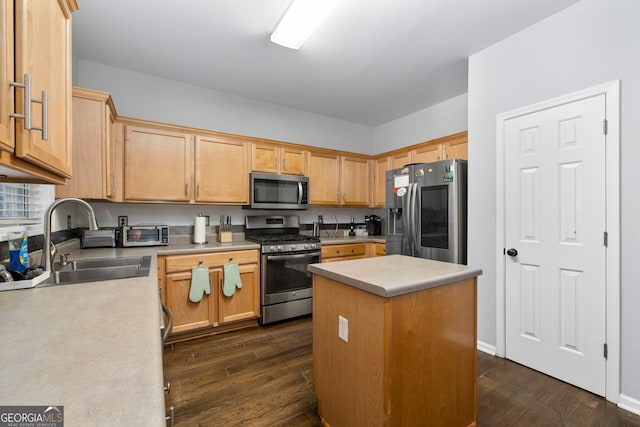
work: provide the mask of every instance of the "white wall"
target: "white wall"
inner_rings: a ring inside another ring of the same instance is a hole
[[[379,126],[374,129],[374,141],[373,146],[375,154],[427,141],[467,130],[467,94],[465,93],[433,106],[429,107],[388,123]]]
[[[135,118],[256,137],[367,154],[373,154],[373,128],[367,126],[250,99],[149,75],[79,59],[77,69],[79,74],[73,78],[78,86],[109,92],[112,96],[118,115]]]
[[[621,79],[621,283],[622,306],[621,311],[621,393],[640,401],[640,338],[637,331],[640,324],[640,288],[635,267],[640,259],[637,243],[640,239],[640,203],[636,162],[640,157],[640,57],[638,53],[640,2],[636,0],[585,0],[493,46],[470,57],[469,64],[469,263],[480,267],[484,270],[479,282],[479,304],[478,339],[489,344],[496,344],[495,295],[496,265],[496,238],[495,212],[496,164],[496,114],[617,79]]]

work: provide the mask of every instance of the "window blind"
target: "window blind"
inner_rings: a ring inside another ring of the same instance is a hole
[[[0,225],[19,224],[31,224],[40,222],[43,214],[42,199],[40,196],[40,189],[38,185],[30,184],[11,184],[5,183],[0,185]]]

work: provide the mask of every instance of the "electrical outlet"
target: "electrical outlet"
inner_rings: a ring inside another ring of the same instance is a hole
[[[72,229],[72,224],[71,215],[68,215],[67,218],[67,229],[70,230]]]
[[[118,226],[121,227],[128,226],[128,216],[118,216]]]
[[[210,216],[208,215],[202,215],[206,218],[205,221],[205,226],[210,226]]]
[[[348,319],[345,318],[339,315],[338,318],[338,334],[339,338],[343,340],[346,343],[348,343]]]

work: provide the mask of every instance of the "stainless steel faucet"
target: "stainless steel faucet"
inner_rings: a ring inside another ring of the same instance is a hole
[[[76,203],[86,208],[89,214],[89,228],[92,230],[98,230],[98,226],[96,220],[93,208],[84,200],[77,198],[63,198],[55,201],[49,206],[45,214],[44,231],[43,263],[45,271],[52,271],[51,258],[52,260],[51,244],[52,246],[51,237],[51,224],[52,214],[56,207],[64,203],[69,202]]]

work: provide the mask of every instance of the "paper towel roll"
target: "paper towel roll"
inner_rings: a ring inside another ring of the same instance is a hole
[[[206,242],[206,218],[199,216],[195,218],[194,235],[194,243],[199,244]]]

